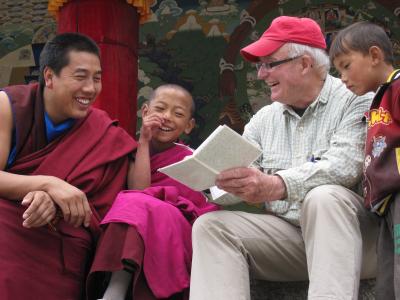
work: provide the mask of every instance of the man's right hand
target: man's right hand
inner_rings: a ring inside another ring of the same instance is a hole
[[[72,185],[56,177],[49,176],[47,181],[45,185],[45,190],[50,196],[53,200],[60,208],[64,216],[64,220],[75,227],[78,227],[82,225],[89,227],[92,213],[85,193],[80,190]]]
[[[284,199],[286,196],[286,187],[284,182],[279,176],[266,174],[255,168],[247,167],[240,167],[238,168],[233,168],[222,172],[217,176],[216,181],[217,187],[235,195],[247,202],[252,203],[259,203],[269,201]]]

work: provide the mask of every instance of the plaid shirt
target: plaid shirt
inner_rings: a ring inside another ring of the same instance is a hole
[[[305,111],[301,117],[290,107],[277,102],[263,108],[255,114],[245,128],[243,136],[258,145],[263,151],[262,155],[255,165],[268,174],[277,174],[284,180],[287,190],[288,199],[269,202],[265,203],[266,209],[298,226],[301,210],[301,204],[306,195],[312,188],[322,185],[331,184],[340,185],[350,188],[355,188],[361,179],[364,156],[364,145],[366,130],[366,125],[363,117],[372,102],[373,93],[358,97],[346,88],[339,79],[328,75],[318,97]]]

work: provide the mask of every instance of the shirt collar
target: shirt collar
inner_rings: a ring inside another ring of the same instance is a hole
[[[58,124],[54,124],[49,115],[48,115],[46,111],[44,114],[45,118],[46,132],[47,142],[49,143],[55,139],[57,137],[69,129],[74,125],[75,119],[68,119]]]

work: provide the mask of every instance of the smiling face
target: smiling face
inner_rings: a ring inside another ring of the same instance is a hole
[[[271,90],[271,100],[280,102],[289,105],[296,106],[296,104],[299,100],[299,95],[302,95],[300,80],[302,76],[302,71],[301,64],[302,56],[286,62],[277,66],[268,69],[263,67],[260,68],[258,72],[258,78],[265,82]],[[289,59],[288,49],[284,46],[269,56],[263,57],[260,58],[260,62],[271,63],[278,61]]]
[[[366,93],[371,91],[375,92],[379,86],[379,82],[377,80],[377,73],[374,67],[375,63],[373,57],[369,54],[365,55],[360,52],[356,51],[348,50],[348,52],[336,56],[333,62],[336,68],[341,75],[340,77],[342,81],[346,86],[350,90],[357,95],[362,95]]]
[[[182,91],[173,88],[161,87],[156,93],[154,97],[150,102],[150,103],[143,108],[143,116],[152,113],[158,114],[163,120],[163,124],[153,132],[152,143],[155,148],[164,149],[178,140],[182,133],[189,134],[194,126],[194,120],[192,117],[193,101],[191,97]]]
[[[62,68],[58,75],[49,67],[45,67],[44,74],[45,87],[44,92],[44,101],[46,111],[53,122],[58,123],[70,118],[77,119],[85,117],[91,104],[93,103],[100,92],[102,87],[101,80],[101,67],[99,57],[92,53],[81,51],[69,51],[69,62],[66,66]]]

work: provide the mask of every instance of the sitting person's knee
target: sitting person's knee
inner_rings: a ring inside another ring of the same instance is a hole
[[[347,201],[346,200],[346,196],[350,191],[343,187],[338,185],[323,185],[316,187],[309,191],[306,196],[303,202],[302,206],[302,210],[308,210],[331,209],[335,210],[336,205],[346,205]]]
[[[335,185],[321,185],[312,189],[307,193],[304,201],[306,201],[309,199],[318,198],[322,198],[327,195],[334,195],[336,192],[338,188],[342,188],[341,186]]]
[[[207,235],[209,235],[213,229],[218,228],[217,224],[219,221],[219,216],[221,215],[222,211],[218,211],[216,212],[210,212],[206,214],[201,215],[199,218],[197,218],[193,225],[192,232],[193,237],[197,237]]]

